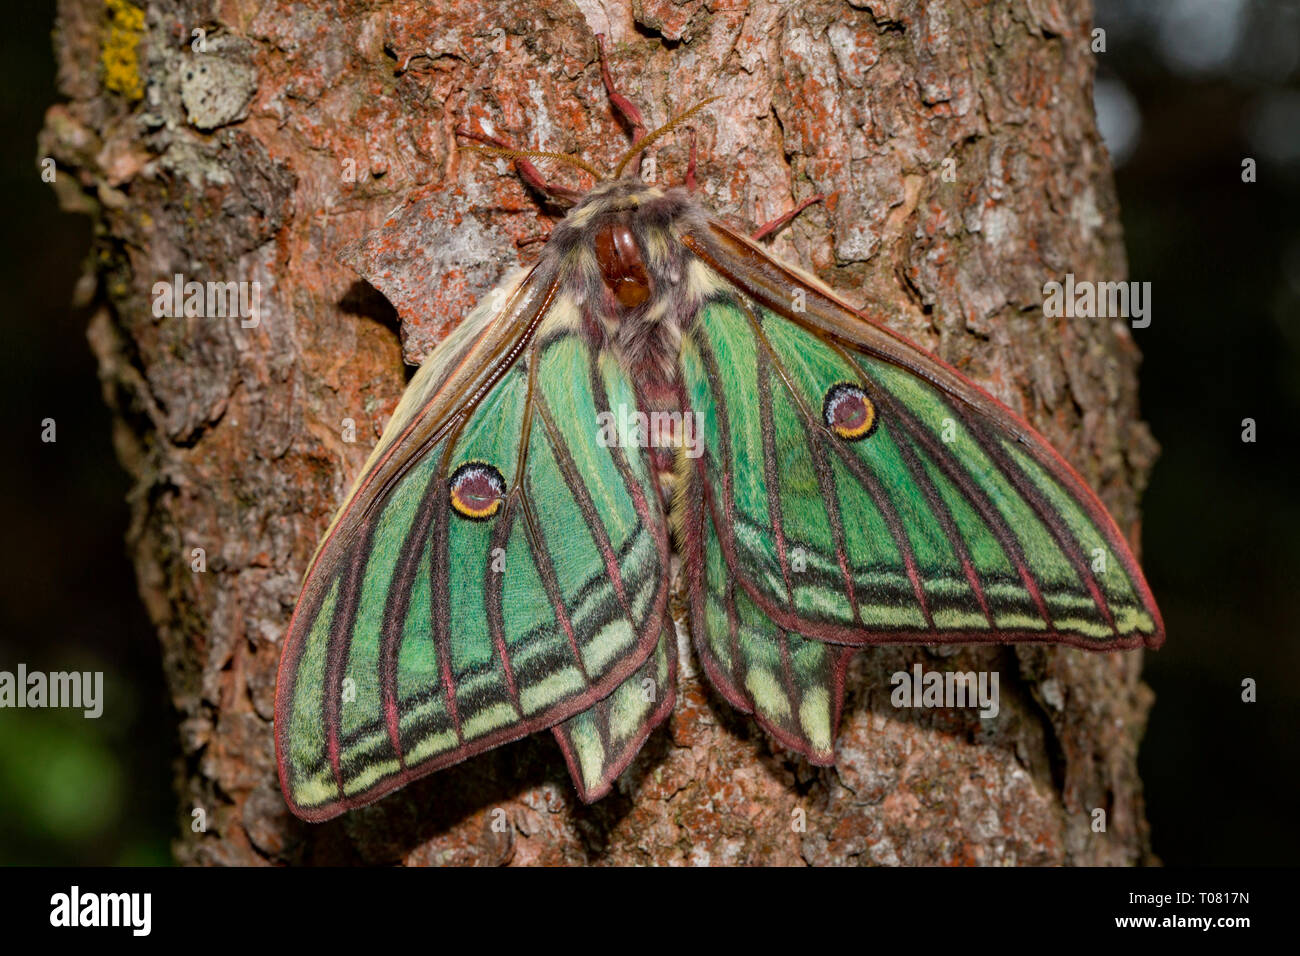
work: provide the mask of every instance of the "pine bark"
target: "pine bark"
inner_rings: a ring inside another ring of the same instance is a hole
[[[614,72],[653,126],[708,95],[721,98],[695,119],[704,202],[740,224],[769,220],[815,192],[835,193],[777,236],[774,253],[814,271],[848,299],[963,370],[1039,427],[1094,486],[1132,539],[1155,445],[1137,415],[1137,350],[1122,323],[1044,317],[1042,285],[1065,275],[1115,281],[1127,271],[1112,176],[1092,112],[1091,10],[1086,0],[807,0],[633,0],[306,2],[60,0],[56,45],[63,102],[49,109],[40,155],[55,157],[63,205],[95,217],[91,271],[99,305],[89,330],[122,464],[132,476],[130,548],[143,601],[159,635],[180,738],[176,854],[181,863],[1132,864],[1151,859],[1136,754],[1152,695],[1140,680],[1141,655],[1038,648],[887,648],[861,651],[852,667],[836,767],[818,770],[788,755],[709,690],[684,644],[678,707],[609,797],[588,808],[577,800],[552,737],[540,734],[438,773],[372,806],[319,826],[290,816],[278,791],[272,744],[273,689],[281,642],[309,556],[419,360],[504,272],[531,257],[556,214],[501,162],[456,149],[458,125],[610,165],[627,144],[602,88],[594,34],[607,35]],[[890,675],[919,663],[927,669],[995,670],[1000,676],[1001,714],[983,721],[972,710],[902,710],[890,705]],[[153,286],[179,273],[192,280],[260,282],[260,320],[155,317]],[[681,181],[688,138],[678,134],[652,151],[659,180]],[[553,172],[571,186],[588,185],[575,170]]]

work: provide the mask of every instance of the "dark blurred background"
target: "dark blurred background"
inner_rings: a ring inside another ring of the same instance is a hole
[[[1143,352],[1142,410],[1163,450],[1145,497],[1144,564],[1165,616],[1170,639],[1163,650],[1147,655],[1146,677],[1158,696],[1140,758],[1156,852],[1168,864],[1295,863],[1300,845],[1297,801],[1300,706],[1297,584],[1300,580],[1300,227],[1300,3],[1289,0],[1098,0],[1096,25],[1106,31],[1096,90],[1099,120],[1114,158],[1132,279],[1153,283],[1152,326],[1133,333]],[[0,669],[103,670],[109,706],[98,721],[60,710],[0,711],[0,863],[165,863],[178,820],[170,787],[177,733],[164,689],[158,647],[139,601],[124,544],[127,483],[112,454],[110,422],[84,332],[89,315],[69,305],[91,237],[87,219],[59,213],[52,189],[40,181],[35,140],[46,106],[55,101],[51,47],[52,9],[25,3],[9,13],[0,41],[6,78],[0,86],[0,163],[7,228],[0,232],[0,272],[9,302],[1,322],[3,412],[14,453],[0,472]],[[1241,703],[1241,681],[1258,681],[1258,703]],[[57,420],[57,443],[39,441],[44,418]],[[1257,421],[1257,443],[1241,442],[1243,418]],[[1257,162],[1257,182],[1241,181],[1246,157]]]
[[[1132,279],[1153,282],[1153,325],[1133,333],[1145,356],[1140,374],[1142,410],[1163,450],[1144,498],[1144,564],[1166,620],[1169,641],[1161,651],[1147,655],[1146,678],[1158,695],[1140,757],[1155,850],[1168,863],[1295,863],[1300,844],[1296,789],[1300,779],[1300,642],[1300,479],[1300,32],[1300,4],[1289,0],[1097,0],[1096,25],[1107,30],[1107,53],[1100,54],[1095,100],[1114,163]],[[1242,680],[1258,681],[1258,703],[1241,703]],[[1245,417],[1257,422],[1256,444],[1241,441]],[[1256,182],[1242,182],[1243,159],[1256,160]]]
[[[0,397],[11,450],[0,476],[0,668],[13,672],[19,662],[41,671],[103,670],[105,707],[100,719],[86,719],[80,710],[0,709],[0,863],[169,864],[169,841],[178,824],[172,785],[172,761],[179,753],[176,726],[164,688],[159,647],[139,599],[125,544],[128,481],[113,455],[111,418],[100,396],[96,365],[85,337],[89,313],[69,306],[92,236],[88,218],[60,213],[52,186],[41,181],[36,140],[46,107],[56,100],[52,47],[53,3],[8,3],[4,30],[0,31],[0,195],[5,199],[0,239],[0,288],[8,299],[0,319]],[[42,443],[40,422],[55,419],[57,442]]]

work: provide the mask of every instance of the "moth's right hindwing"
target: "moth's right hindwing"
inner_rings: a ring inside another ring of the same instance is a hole
[[[286,640],[277,690],[276,739],[282,789],[295,814],[316,821],[366,803],[424,773],[573,717],[604,699],[646,663],[664,631],[668,536],[645,454],[600,440],[599,411],[636,401],[627,375],[566,321],[573,307],[532,277],[514,290],[503,310],[482,312],[435,351],[421,370],[312,564]]]

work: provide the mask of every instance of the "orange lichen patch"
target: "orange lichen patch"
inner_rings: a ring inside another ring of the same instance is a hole
[[[139,70],[138,45],[143,35],[145,18],[144,11],[125,0],[104,0],[107,20],[101,43],[101,60],[104,87],[109,91],[120,94],[133,101],[141,99],[143,95],[143,83]]]
[[[693,2],[679,3],[668,0],[645,0],[636,7],[636,16],[640,23],[659,32],[667,39],[674,41],[681,40],[684,36],[687,25],[704,4],[698,0]],[[731,10],[732,14],[739,11]]]

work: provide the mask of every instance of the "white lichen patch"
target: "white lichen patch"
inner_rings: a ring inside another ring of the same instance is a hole
[[[211,53],[189,56],[181,70],[181,98],[190,124],[201,130],[212,130],[244,119],[257,86],[256,72],[248,64]]]
[[[1095,235],[1105,222],[1105,218],[1098,209],[1095,191],[1089,186],[1073,198],[1070,209],[1070,219],[1078,225],[1080,235],[1088,242],[1092,241]]]

